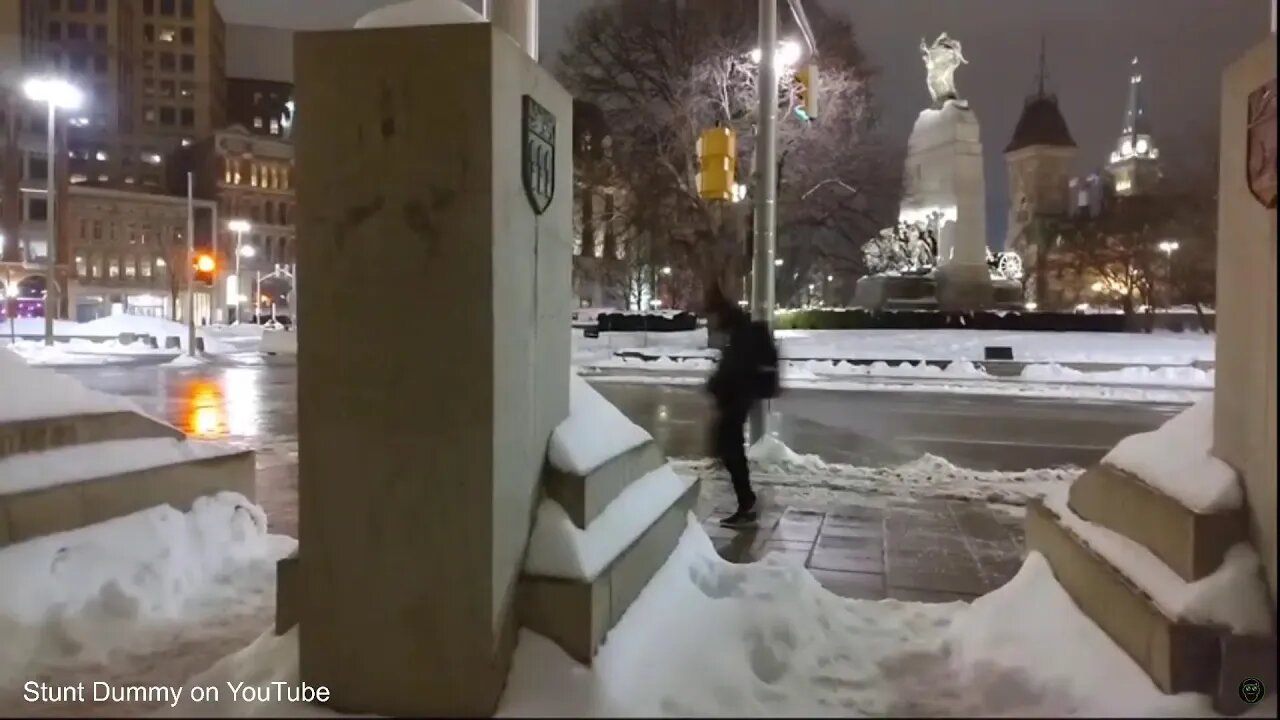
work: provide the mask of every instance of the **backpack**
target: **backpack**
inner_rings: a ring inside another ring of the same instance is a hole
[[[759,321],[752,321],[750,336],[752,345],[750,355],[754,363],[751,386],[752,394],[759,400],[776,398],[780,393],[779,359],[777,348],[767,323]]]

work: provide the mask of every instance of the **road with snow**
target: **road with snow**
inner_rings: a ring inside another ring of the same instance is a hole
[[[1011,470],[1067,464],[1086,465],[1096,461],[1123,436],[1153,429],[1180,410],[1182,406],[1070,399],[1052,399],[915,392],[825,392],[821,390],[790,390],[772,404],[775,426],[783,440],[798,452],[815,454],[827,461],[867,466],[898,464],[930,452],[969,468]],[[289,361],[264,360],[242,355],[242,364],[179,368],[140,365],[69,368],[61,370],[95,389],[129,397],[149,411],[199,437],[232,439],[258,449],[297,448],[296,367]],[[648,429],[672,457],[705,456],[709,405],[697,387],[600,383],[597,388],[637,423]]]

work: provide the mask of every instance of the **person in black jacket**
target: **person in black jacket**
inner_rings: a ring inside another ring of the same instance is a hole
[[[714,399],[716,407],[713,435],[715,455],[730,475],[737,501],[737,511],[720,523],[726,527],[742,527],[754,524],[757,518],[757,497],[751,486],[749,468],[744,445],[744,430],[750,413],[758,400],[776,395],[776,372],[777,358],[767,326],[753,322],[737,305],[728,300],[717,287],[708,296],[707,309],[709,328],[725,333],[728,339],[707,389]]]

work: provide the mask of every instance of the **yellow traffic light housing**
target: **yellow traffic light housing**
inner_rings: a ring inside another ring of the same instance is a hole
[[[724,127],[718,127],[703,131],[696,147],[699,163],[699,169],[697,177],[697,190],[701,199],[729,201],[733,199],[736,167],[736,136],[732,129]]]
[[[796,72],[795,76],[798,92],[797,103],[795,111],[798,116],[805,120],[810,121],[816,120],[818,116],[818,85],[819,73],[816,65],[811,64],[802,67]]]

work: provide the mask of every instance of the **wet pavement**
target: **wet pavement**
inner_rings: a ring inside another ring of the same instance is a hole
[[[843,596],[941,601],[972,598],[1004,583],[1020,566],[1022,550],[1021,518],[997,507],[964,501],[867,497],[850,491],[817,502],[774,489],[757,530],[739,533],[722,530],[714,523],[732,509],[727,480],[708,476],[698,511],[724,558],[743,563],[775,551],[801,559],[822,583]],[[1154,428],[1181,408],[1173,406],[916,393],[805,391],[790,391],[773,403],[774,428],[791,448],[835,462],[872,466],[897,465],[929,452],[975,469],[1019,469],[1094,462],[1122,437]],[[146,410],[198,438],[225,440],[257,451],[258,499],[268,513],[273,532],[297,536],[297,429],[296,368],[291,361],[244,356],[237,362],[190,368],[147,365],[60,369],[96,389],[131,398]],[[638,424],[648,429],[670,457],[704,457],[710,409],[698,388],[601,383],[597,388]]]

